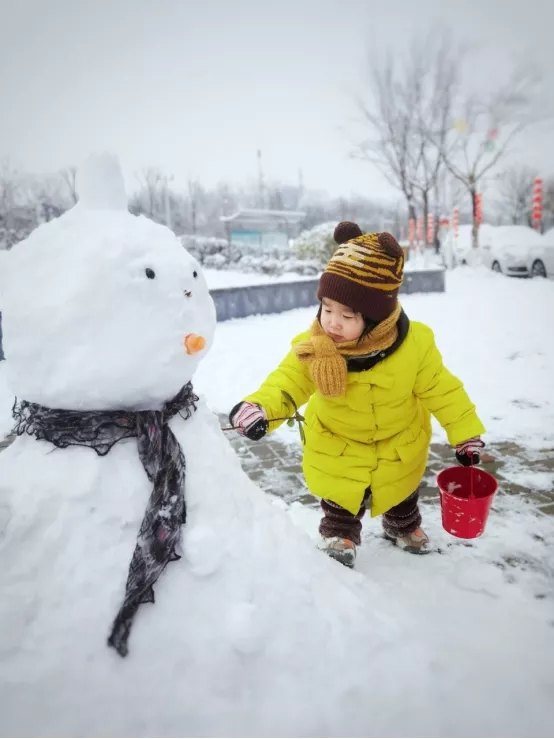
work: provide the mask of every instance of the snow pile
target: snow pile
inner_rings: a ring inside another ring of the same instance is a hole
[[[405,264],[404,271],[406,273],[427,270],[444,270],[444,264],[441,256],[435,254],[433,250],[426,248],[421,250],[412,249],[412,251],[408,259]]]
[[[0,441],[9,433],[13,425],[12,410],[14,399],[13,393],[8,385],[7,374],[7,362],[4,360],[0,362]]]
[[[437,720],[442,723],[444,736],[551,736],[554,719],[551,697],[554,681],[551,664],[554,657],[553,600],[554,554],[554,523],[551,517],[541,516],[520,498],[511,499],[500,494],[491,512],[484,537],[473,541],[456,540],[441,529],[439,503],[423,505],[424,528],[442,553],[406,560],[407,555],[389,547],[380,536],[378,521],[365,521],[364,538],[355,567],[361,574],[378,582],[385,597],[399,597],[410,614],[414,633],[418,633],[436,656],[432,669],[437,678],[434,695],[439,701]],[[290,514],[299,527],[310,532],[315,542],[319,513],[294,503]],[[423,706],[416,734],[429,736],[424,727],[427,706]],[[445,728],[452,720],[452,728]]]
[[[133,443],[117,445],[100,464],[90,450],[75,448],[51,455],[49,445],[22,438],[0,455],[2,507],[8,518],[0,548],[0,704],[3,728],[8,735],[169,736],[292,736],[408,734],[422,704],[434,705],[422,723],[432,735],[439,733],[432,683],[432,653],[410,629],[408,616],[392,597],[382,597],[382,584],[348,572],[316,551],[307,537],[246,478],[211,414],[201,405],[193,419],[173,424],[187,458],[188,520],[183,532],[183,560],[169,565],[155,587],[156,603],[141,607],[131,634],[129,655],[124,661],[106,646],[107,635],[123,594],[127,570],[149,489]],[[397,665],[417,664],[417,685],[411,674]],[[39,450],[28,464],[31,447]],[[34,546],[14,545],[29,539]]]

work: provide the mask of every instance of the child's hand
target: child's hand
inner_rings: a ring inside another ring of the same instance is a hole
[[[230,422],[240,436],[244,436],[254,441],[261,439],[268,432],[268,423],[267,416],[264,410],[261,406],[247,402],[241,402],[232,409],[229,416]]]
[[[474,437],[456,446],[456,458],[461,465],[465,466],[476,465],[480,463],[480,457],[481,451],[485,445],[480,437]]]

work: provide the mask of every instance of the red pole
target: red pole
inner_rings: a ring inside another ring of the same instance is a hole
[[[535,177],[533,184],[532,209],[532,220],[534,228],[539,231],[541,230],[543,203],[543,180],[539,177]]]
[[[481,225],[482,221],[482,194],[476,192],[475,197],[475,217],[477,224]]]
[[[434,217],[432,214],[428,214],[427,225],[427,245],[431,245],[433,241],[434,229]]]

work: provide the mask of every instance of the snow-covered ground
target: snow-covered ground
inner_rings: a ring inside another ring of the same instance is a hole
[[[284,282],[292,282],[317,279],[313,276],[304,276],[293,273],[286,273],[277,276],[254,273],[246,273],[234,270],[227,270],[205,269],[203,271],[210,289],[215,289],[256,285],[269,284]]]
[[[438,505],[425,504],[425,526],[441,553],[422,558],[412,557],[395,549],[378,537],[379,523],[367,520],[364,525],[364,539],[355,573],[330,563],[351,593],[372,594],[375,613],[392,602],[401,608],[408,629],[403,638],[421,644],[422,658],[382,665],[384,681],[413,675],[413,693],[394,709],[399,716],[420,714],[420,723],[412,726],[413,735],[448,736],[551,736],[554,729],[554,627],[554,519],[538,515],[532,504],[520,496],[511,498],[499,494],[484,537],[471,543],[455,540],[441,529]],[[534,450],[554,446],[554,404],[551,398],[554,373],[554,346],[549,325],[554,312],[554,283],[546,281],[514,281],[484,270],[459,269],[447,275],[447,292],[442,295],[408,295],[402,301],[410,317],[432,325],[447,365],[463,378],[488,430],[487,441],[511,439]],[[256,317],[218,325],[214,347],[200,365],[195,380],[196,389],[204,394],[213,410],[226,411],[246,393],[254,389],[287,351],[291,337],[308,326],[315,311],[304,309],[277,316]],[[318,520],[318,511],[294,504],[287,511],[294,522],[315,540]],[[0,363],[0,433],[8,428],[12,399],[5,382],[7,362]],[[297,444],[297,431],[285,428],[278,433]],[[340,608],[328,591],[327,614]],[[278,543],[288,555],[285,533]],[[551,480],[543,479],[544,490],[552,489]],[[368,662],[368,678],[375,677]],[[393,708],[382,705],[384,715]],[[451,726],[461,726],[458,735]],[[223,470],[221,486],[226,484]]]
[[[406,264],[405,262],[404,272],[413,272],[425,270],[444,269],[442,259],[439,255],[435,254],[433,250],[427,249],[417,252],[413,251]]]
[[[391,547],[380,537],[378,521],[365,521],[363,540],[356,565],[362,588],[378,581],[382,598],[399,597],[412,620],[414,633],[419,634],[429,650],[444,656],[448,666],[435,664],[436,672],[445,678],[439,682],[439,704],[450,705],[459,717],[459,732],[444,736],[552,736],[554,729],[554,709],[551,698],[554,682],[552,663],[554,656],[554,523],[552,517],[540,516],[524,501],[499,494],[483,537],[471,542],[453,539],[441,528],[439,504],[425,504],[422,508],[425,529],[442,553],[422,558],[412,557]],[[297,524],[316,540],[319,511],[294,503],[289,513]],[[404,664],[401,669],[413,671],[415,683],[420,679],[418,665]],[[467,734],[461,727],[467,716],[471,716],[472,727]],[[431,706],[421,704],[422,723]],[[418,726],[413,727],[413,736],[421,735]]]

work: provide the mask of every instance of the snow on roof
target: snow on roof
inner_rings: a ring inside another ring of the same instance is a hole
[[[241,209],[229,216],[221,216],[219,221],[226,222],[231,222],[237,220],[260,221],[274,220],[299,221],[307,215],[302,211],[277,210],[255,209]]]
[[[515,225],[509,226],[500,226],[495,229],[494,236],[494,241],[496,246],[519,246],[526,247],[540,245],[544,243],[540,234],[536,231],[527,226]]]

